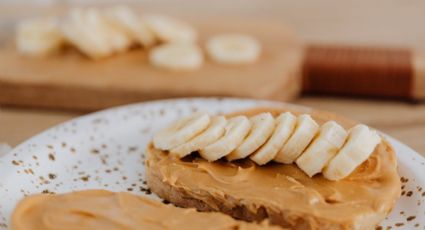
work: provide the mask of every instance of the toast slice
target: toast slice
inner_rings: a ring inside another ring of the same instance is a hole
[[[178,159],[173,157],[165,151],[155,150],[151,144],[148,148],[146,164],[148,184],[151,190],[161,197],[180,207],[191,207],[201,211],[219,211],[238,219],[249,221],[260,221],[267,219],[273,224],[294,229],[375,229],[379,222],[390,212],[400,195],[400,180],[397,170],[397,163],[394,151],[388,142],[383,140],[376,148],[371,157],[355,170],[350,176],[339,181],[329,181],[320,174],[310,178],[293,164],[289,165],[273,163],[262,166],[256,165],[248,159],[232,162],[227,162],[223,160],[211,163],[201,158],[195,153],[183,159]],[[348,119],[320,111],[306,111],[291,107],[275,109],[257,109],[238,113],[249,116],[267,111],[275,115],[287,111],[297,114],[308,112],[317,121],[321,124],[329,120],[335,120],[347,129],[357,124]]]

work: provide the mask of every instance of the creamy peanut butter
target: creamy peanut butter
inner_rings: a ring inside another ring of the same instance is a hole
[[[89,190],[59,195],[53,195],[41,194],[28,197],[21,201],[17,207],[12,217],[12,230],[117,230],[126,230],[147,229],[151,230],[162,229],[227,229],[231,230],[256,229],[276,229],[264,223],[260,225],[247,223],[235,220],[230,217],[220,213],[202,213],[198,212],[194,209],[185,209],[163,204],[161,202],[123,192],[115,193],[103,190]]]
[[[400,182],[397,170],[397,162],[393,149],[384,139],[376,148],[371,157],[354,171],[349,177],[336,182],[325,179],[321,174],[310,178],[295,165],[272,163],[261,167],[248,160],[244,160],[236,163],[221,161],[210,163],[199,157],[181,160],[173,157],[167,153],[148,147],[147,173],[153,177],[160,177],[162,181],[178,189],[184,190],[191,197],[202,201],[215,210],[220,210],[217,204],[231,210],[236,203],[242,204],[255,213],[261,207],[266,207],[268,213],[272,213],[284,216],[284,226],[296,226],[299,219],[303,219],[311,229],[322,228],[327,230],[326,226],[338,226],[338,229],[373,229],[391,210],[400,194]],[[312,112],[313,117],[321,123],[331,118],[337,121],[347,128],[351,127],[355,122],[345,120],[329,114]],[[243,114],[250,115],[265,111],[265,109],[245,112]],[[280,110],[273,113],[281,112],[285,110]]]

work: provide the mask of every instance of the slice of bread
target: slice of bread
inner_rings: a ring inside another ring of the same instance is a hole
[[[306,175],[294,164],[289,165],[274,163],[270,163],[264,166],[257,166],[247,159],[231,163],[222,160],[212,163],[206,161],[195,154],[183,159],[174,158],[166,152],[154,149],[152,145],[148,146],[146,164],[148,184],[151,190],[161,197],[180,207],[193,207],[201,211],[219,211],[239,219],[250,221],[259,221],[267,219],[273,224],[294,229],[374,229],[378,224],[391,210],[400,195],[400,182],[395,154],[389,143],[383,140],[377,147],[371,157],[354,171],[349,177],[336,182],[327,180],[320,175],[311,178]],[[308,112],[318,123],[323,123],[329,120],[335,120],[347,129],[356,124],[352,121],[326,112],[302,110],[292,107],[277,109],[259,109],[238,113],[250,116],[261,112],[268,111],[276,115],[281,112],[288,111],[298,114]]]

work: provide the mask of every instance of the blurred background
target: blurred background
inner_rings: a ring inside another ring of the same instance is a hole
[[[384,0],[366,1],[344,0],[340,1],[332,0],[313,1],[277,0],[235,0],[231,2],[220,0],[211,1],[205,0],[198,1],[194,0],[144,0],[124,1],[102,0],[18,0],[1,0],[1,19],[18,19],[24,16],[37,15],[40,10],[46,10],[53,6],[78,6],[103,5],[126,4],[139,5],[142,10],[165,13],[185,13],[198,15],[223,16],[234,16],[254,18],[270,18],[279,20],[289,25],[304,42],[316,42],[377,45],[406,46],[421,49],[425,49],[425,34],[419,25],[425,20],[425,3],[420,0]]]
[[[186,15],[191,18],[211,19],[223,17],[254,20],[272,20],[288,27],[300,43],[303,51],[312,44],[332,46],[359,46],[391,48],[401,48],[408,51],[413,56],[421,56],[425,48],[425,31],[422,26],[425,21],[425,2],[420,0],[377,0],[373,1],[335,0],[312,1],[298,0],[236,0],[232,1],[218,0],[213,1],[179,0],[100,1],[7,0],[0,0],[0,38],[5,40],[9,37],[15,23],[23,18],[40,15],[49,14],[75,6],[126,4],[134,5],[147,12],[156,12],[174,15]],[[419,100],[412,100],[404,98],[381,98],[383,97],[335,95],[305,93],[290,100],[290,102],[329,111],[343,115],[367,124],[391,135],[410,146],[421,154],[425,155],[425,105]],[[47,128],[64,121],[81,115],[88,112],[78,110],[14,106],[0,106],[0,143],[6,143],[13,147],[33,135]],[[0,79],[0,88],[6,86]]]

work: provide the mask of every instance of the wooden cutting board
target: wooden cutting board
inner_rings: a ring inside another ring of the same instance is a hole
[[[176,97],[203,96],[226,96],[258,98],[280,100],[287,100],[296,96],[300,89],[300,79],[299,75],[301,55],[300,45],[289,30],[282,23],[271,21],[257,21],[230,19],[213,19],[203,20],[181,17],[196,27],[201,37],[199,44],[203,45],[206,38],[218,33],[244,33],[252,35],[261,42],[263,49],[261,57],[257,63],[248,65],[230,66],[214,63],[208,59],[201,69],[191,72],[172,72],[154,68],[147,62],[147,50],[138,49],[106,59],[97,61],[90,60],[74,50],[70,49],[56,55],[44,58],[25,58],[18,54],[14,46],[12,35],[1,43],[0,52],[0,104],[6,105],[32,106],[81,110],[95,110],[107,107],[146,100]]]

